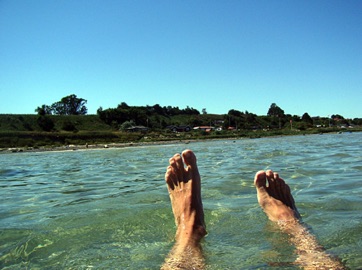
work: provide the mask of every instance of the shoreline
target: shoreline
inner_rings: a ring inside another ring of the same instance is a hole
[[[280,138],[288,136],[302,136],[317,135],[319,136],[325,134],[324,133],[320,134],[298,134],[292,135],[288,134],[282,135],[262,136],[258,137],[240,137],[218,138],[189,139],[183,140],[172,140],[158,141],[138,142],[116,143],[82,144],[77,145],[73,144],[52,147],[50,146],[44,146],[35,148],[33,147],[22,147],[0,148],[0,154],[18,153],[39,152],[54,152],[59,151],[63,152],[66,151],[89,150],[112,149],[131,147],[135,147],[157,145],[188,144],[194,142],[217,141],[224,140],[231,141],[252,139],[271,138]],[[339,132],[327,133],[330,134],[342,134]]]
[[[100,144],[86,144],[76,145],[72,144],[68,145],[52,147],[43,146],[38,148],[28,147],[20,147],[4,148],[0,148],[0,154],[18,153],[39,152],[64,152],[68,151],[89,150],[112,149],[124,148],[129,147],[135,147],[157,145],[163,145],[184,144],[188,144],[192,142],[195,142],[213,140],[213,139],[209,139],[201,140],[191,139],[189,140],[179,140],[161,141],[139,142],[118,143]],[[222,140],[220,139],[214,139],[216,140]],[[228,140],[227,138],[223,140]]]

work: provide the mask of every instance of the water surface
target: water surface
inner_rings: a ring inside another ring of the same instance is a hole
[[[0,268],[9,269],[158,269],[172,246],[175,228],[164,178],[164,173],[170,156],[187,148],[192,149],[197,155],[202,182],[202,191],[208,234],[203,243],[208,269],[266,269],[274,265],[283,265],[284,269],[297,269],[292,266],[295,256],[293,247],[288,243],[288,238],[269,222],[257,204],[253,180],[255,172],[262,169],[272,169],[278,172],[290,185],[302,217],[328,252],[339,257],[350,269],[362,268],[362,133],[336,134],[253,139],[209,141],[185,144],[79,151],[0,154]]]

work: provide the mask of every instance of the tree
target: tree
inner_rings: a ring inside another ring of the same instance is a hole
[[[46,105],[42,105],[41,107],[38,107],[34,110],[40,115],[49,115],[53,114],[62,115],[83,115],[87,114],[87,109],[85,105],[88,101],[82,98],[77,98],[77,96],[73,94],[68,96],[64,97],[59,101],[54,103],[50,106]],[[101,108],[98,110],[102,110]]]
[[[98,115],[102,114],[103,110],[103,108],[104,107],[100,106],[97,111],[97,115]]]
[[[243,115],[243,113],[242,112],[237,110],[232,109],[228,111],[228,115],[230,115],[238,117],[242,117]]]
[[[43,104],[45,105],[40,106],[42,107],[37,107],[35,110],[35,112],[39,113],[37,114],[42,116],[47,115],[51,115],[52,113],[52,108],[50,106]]]
[[[277,107],[276,103],[272,103],[268,111],[267,115],[270,116],[275,116],[280,117],[284,116],[284,110],[282,110],[278,105]]]
[[[313,125],[313,120],[309,115],[308,113],[304,113],[302,117],[302,121],[308,124]]]
[[[126,102],[121,102],[118,106],[117,108],[120,109],[128,109],[131,107],[129,106],[128,105]]]
[[[207,114],[207,112],[206,108],[203,108],[202,110],[202,114]]]
[[[331,114],[331,119],[339,121],[337,120],[343,120],[344,118],[344,117],[338,114],[333,114],[332,116]]]
[[[73,94],[68,96],[64,97],[58,102],[53,103],[51,107],[53,112],[56,114],[61,115],[83,115],[87,114],[87,109],[85,105],[88,101],[82,98],[77,98],[77,96]]]
[[[162,107],[158,104],[156,104],[153,106],[153,110],[156,114],[160,115],[164,115],[164,111]]]

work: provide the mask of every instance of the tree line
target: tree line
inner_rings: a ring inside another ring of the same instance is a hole
[[[132,121],[134,124],[147,126],[154,125],[153,121],[161,122],[161,126],[166,123],[165,118],[177,115],[198,115],[201,113],[199,111],[193,108],[188,107],[188,105],[185,109],[181,109],[178,107],[167,106],[162,107],[158,104],[151,106],[128,106],[126,102],[122,102],[115,108],[110,108],[105,110],[101,107],[97,110],[97,114],[101,120],[110,125],[120,125],[127,121]],[[154,120],[151,122],[149,121]]]
[[[258,116],[247,111],[243,112],[238,110],[233,109],[229,110],[227,114],[210,117],[213,115],[207,115],[205,107],[202,111],[202,115],[198,110],[188,106],[182,110],[178,107],[154,105],[152,106],[129,106],[126,102],[122,102],[115,108],[104,109],[101,107],[97,110],[97,114],[102,121],[116,129],[136,125],[142,125],[151,128],[164,128],[170,125],[189,125],[193,126],[206,125],[214,125],[221,126],[225,129],[235,128],[236,129],[247,129],[284,128],[289,127],[303,130],[309,128],[317,126],[326,127],[337,125],[362,125],[362,118],[357,118],[350,120],[344,119],[344,117],[337,114],[326,117],[311,117],[307,112],[301,116],[287,114],[275,103],[271,104],[265,116]],[[86,100],[77,96],[72,94],[51,105],[44,105],[40,106],[35,109],[39,116],[38,121],[39,125],[44,127],[44,130],[52,130],[52,123],[50,119],[45,116],[50,115],[83,115],[87,114]],[[73,129],[71,123],[67,123],[67,130]]]

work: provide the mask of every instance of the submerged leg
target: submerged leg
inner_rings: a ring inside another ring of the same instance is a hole
[[[285,182],[278,174],[270,171],[260,171],[255,175],[254,184],[256,188],[258,201],[260,205],[270,220],[277,223],[280,227],[282,231],[289,234],[292,242],[296,248],[298,257],[295,263],[306,269],[344,269],[344,267],[339,261],[328,255],[318,243],[315,237],[300,222],[300,216],[295,205],[294,199],[291,194],[289,186]]]
[[[201,269],[205,266],[200,241],[206,234],[206,227],[204,221],[204,215],[201,194],[201,180],[197,166],[196,157],[191,150],[184,150],[182,156],[179,154],[174,155],[169,161],[170,164],[167,169],[165,177],[171,202],[172,209],[177,227],[175,238],[175,244],[161,269]]]

